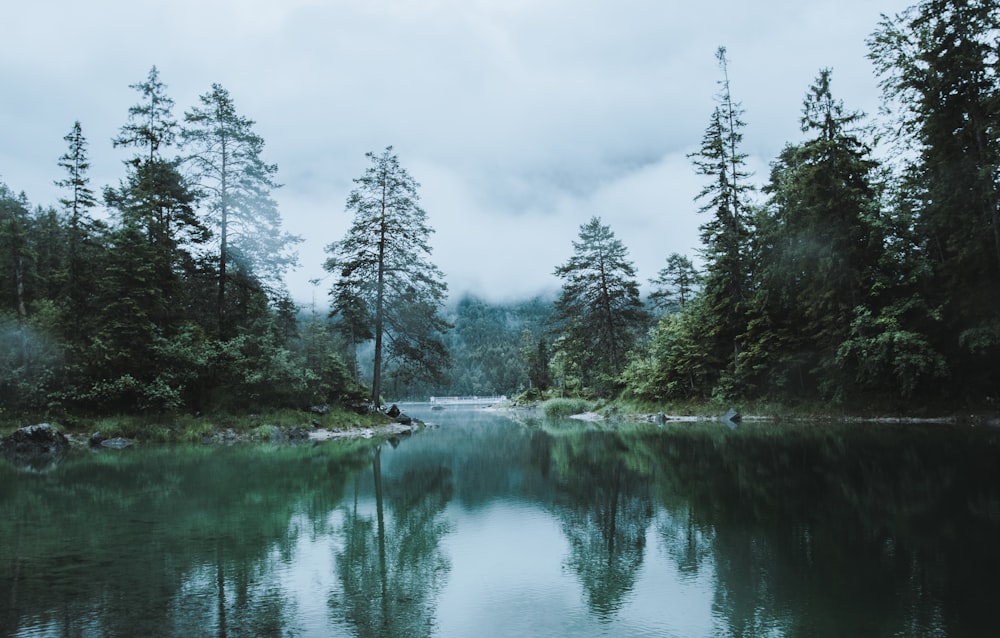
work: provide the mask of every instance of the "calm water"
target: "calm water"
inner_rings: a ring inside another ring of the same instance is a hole
[[[1000,448],[993,432],[946,427],[748,425],[732,431],[720,424],[679,425],[635,431],[603,431],[576,422],[515,422],[502,416],[468,410],[429,411],[425,406],[408,406],[406,411],[438,425],[396,445],[361,442],[282,447],[269,446],[152,448],[76,453],[56,470],[42,475],[19,472],[0,461],[0,636],[446,636],[450,637],[605,636],[997,636],[996,607],[1000,594]]]

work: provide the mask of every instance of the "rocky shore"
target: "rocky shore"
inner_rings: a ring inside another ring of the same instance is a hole
[[[19,467],[36,471],[44,471],[58,465],[67,455],[71,448],[121,450],[136,444],[135,440],[119,437],[108,437],[100,432],[90,434],[64,433],[46,422],[20,428],[8,436],[0,438],[0,457]],[[382,438],[391,440],[410,435],[420,430],[423,424],[397,412],[395,417],[383,425],[337,429],[330,429],[314,425],[295,426],[282,428],[274,427],[266,438],[261,438],[259,432],[237,431],[230,428],[218,430],[202,438],[201,443],[208,445],[229,445],[242,443],[315,444],[330,440],[373,439]]]

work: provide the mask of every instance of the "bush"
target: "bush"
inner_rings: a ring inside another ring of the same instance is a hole
[[[593,407],[591,403],[583,399],[554,398],[546,401],[542,406],[544,415],[549,418],[564,418],[589,411]]]

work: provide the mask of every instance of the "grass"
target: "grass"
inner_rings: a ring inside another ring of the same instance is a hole
[[[590,411],[593,407],[593,403],[584,399],[574,398],[554,398],[546,401],[542,404],[542,409],[545,416],[549,418],[563,418]]]

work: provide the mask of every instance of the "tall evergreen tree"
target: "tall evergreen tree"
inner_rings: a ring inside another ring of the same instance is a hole
[[[157,68],[152,66],[145,82],[134,84],[129,87],[139,92],[142,97],[139,103],[129,108],[128,121],[113,140],[114,146],[133,147],[148,150],[148,156],[140,154],[131,161],[135,164],[143,160],[153,161],[160,156],[162,150],[172,145],[176,139],[178,124],[172,113],[174,102],[166,93],[166,85],[160,80]]]
[[[751,292],[751,277],[748,244],[752,229],[752,217],[749,196],[753,190],[745,164],[746,156],[740,149],[744,124],[742,106],[733,99],[730,89],[726,49],[720,46],[716,55],[723,76],[713,112],[699,151],[691,155],[697,172],[711,180],[696,197],[704,202],[699,212],[711,214],[711,219],[700,226],[705,268],[703,293],[704,299],[706,346],[710,358],[721,373],[722,392],[730,392],[740,350],[739,338],[746,328],[748,303]]]
[[[906,188],[915,204],[913,223],[922,251],[928,256],[931,272],[923,293],[930,308],[939,308],[942,321],[933,341],[950,362],[954,390],[970,396],[991,392],[1000,384],[1000,373],[994,363],[1000,354],[1000,136],[1000,81],[996,34],[1000,31],[1000,5],[994,0],[924,0],[898,16],[884,18],[870,40],[870,58],[874,60],[888,106],[896,108],[903,137],[912,142],[911,167],[904,172]]]
[[[831,71],[823,69],[804,100],[801,130],[812,137],[800,144],[786,146],[772,166],[770,183],[765,190],[770,197],[764,219],[757,224],[757,294],[743,365],[764,372],[756,374],[760,392],[798,396],[813,395],[825,388],[827,394],[845,387],[838,371],[837,350],[847,336],[857,306],[867,303],[883,251],[883,240],[880,233],[880,194],[873,181],[877,164],[871,157],[871,150],[861,138],[861,114],[844,111],[842,103],[831,95]]]
[[[98,323],[87,358],[93,366],[88,375],[93,381],[85,398],[105,409],[172,409],[180,405],[180,386],[166,380],[174,371],[164,358],[164,350],[187,329],[186,324],[192,313],[190,283],[195,271],[195,263],[189,248],[205,241],[208,234],[194,214],[194,193],[177,169],[175,161],[155,160],[141,162],[118,189],[108,189],[105,194],[108,206],[117,212],[118,222],[109,237],[111,246],[102,274],[102,295]]]
[[[129,109],[129,120],[114,141],[115,145],[133,146],[150,151],[148,157],[143,152],[128,162],[128,175],[118,188],[106,188],[104,194],[107,205],[118,213],[118,226],[114,249],[120,251],[127,245],[138,251],[134,258],[148,258],[154,262],[149,265],[159,282],[160,298],[156,303],[164,313],[180,313],[184,310],[176,305],[180,277],[194,269],[192,249],[208,240],[210,233],[195,213],[197,194],[190,181],[180,173],[180,159],[163,157],[163,151],[175,141],[177,124],[172,115],[173,100],[169,98],[154,65],[146,82],[130,86],[141,94],[141,102]],[[145,245],[135,244],[141,238]]]
[[[29,203],[25,194],[16,195],[4,184],[0,182],[0,271],[3,283],[0,289],[0,299],[3,303],[2,311],[15,317],[19,325],[23,326],[27,320],[27,294],[26,284],[30,259],[28,236],[30,220]]]
[[[594,217],[580,228],[579,241],[573,241],[574,253],[566,263],[556,268],[554,274],[564,282],[555,307],[554,321],[561,335],[552,347],[557,353],[561,352],[583,375],[583,384],[600,392],[608,392],[616,383],[616,377],[624,367],[626,355],[646,327],[648,319],[640,298],[634,265],[628,260],[626,247],[598,217]]]
[[[68,313],[72,320],[68,322],[69,331],[67,335],[73,343],[80,340],[83,319],[90,315],[91,305],[87,301],[93,293],[94,285],[93,277],[89,276],[93,269],[94,255],[89,249],[95,224],[90,212],[97,204],[96,196],[90,186],[88,172],[90,164],[87,152],[87,141],[83,134],[80,122],[76,120],[71,131],[63,138],[68,144],[68,151],[59,158],[59,166],[66,170],[66,177],[54,183],[66,191],[66,195],[60,199],[65,214],[68,236],[66,286],[68,306]]]
[[[114,144],[139,147],[140,153],[127,163],[129,173],[117,188],[106,188],[104,195],[107,206],[116,213],[116,224],[109,236],[109,252],[102,274],[102,294],[98,325],[85,358],[92,364],[86,375],[91,381],[82,395],[90,403],[113,409],[170,409],[180,406],[182,385],[176,375],[187,374],[191,363],[167,355],[190,330],[188,319],[192,314],[191,283],[198,271],[194,251],[208,239],[209,232],[195,215],[196,192],[179,170],[179,159],[163,157],[163,151],[174,141],[176,125],[170,113],[173,102],[166,95],[154,66],[146,83],[131,86],[142,94],[140,104],[129,109],[129,119]]]
[[[449,356],[440,337],[449,327],[439,314],[447,291],[443,275],[430,260],[431,250],[429,238],[432,231],[425,212],[419,205],[418,184],[400,164],[390,145],[380,154],[366,153],[370,164],[361,177],[354,179],[355,186],[348,198],[346,208],[353,213],[354,219],[344,238],[327,246],[330,256],[323,266],[338,278],[331,291],[334,311],[348,326],[347,332],[358,342],[374,339],[373,372],[371,402],[376,408],[380,405],[384,364],[393,364],[401,378],[439,378],[447,367]]]
[[[218,84],[213,84],[210,92],[200,96],[200,105],[184,113],[186,126],[181,130],[182,146],[192,152],[186,159],[198,186],[207,197],[208,218],[218,244],[218,286],[217,305],[219,334],[226,334],[226,291],[231,263],[238,263],[244,273],[244,279],[259,279],[275,290],[280,287],[282,273],[295,263],[295,254],[288,252],[291,245],[302,240],[283,231],[277,205],[270,193],[280,186],[275,181],[278,166],[262,161],[264,140],[253,131],[254,121],[237,114],[233,101],[228,91]]]

